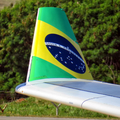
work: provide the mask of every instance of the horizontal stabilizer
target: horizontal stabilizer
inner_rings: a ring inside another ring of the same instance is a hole
[[[111,115],[116,117],[120,117],[120,94],[119,96],[120,90],[120,86],[112,84],[105,83],[96,81],[91,81],[91,79],[88,83],[88,80],[76,79],[59,78],[57,79],[53,78],[55,79],[47,79],[30,82],[30,83],[26,85],[22,83],[23,87],[19,86],[20,87],[16,88],[16,92],[21,93],[25,95],[31,96],[44,99],[51,101],[60,103],[76,107],[94,111],[99,112],[105,114]]]

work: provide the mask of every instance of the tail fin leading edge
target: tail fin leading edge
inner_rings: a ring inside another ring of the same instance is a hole
[[[65,13],[62,9],[59,8],[49,7],[38,8],[38,13],[37,17],[35,30],[34,35],[30,61],[29,66],[27,78],[27,82],[38,80],[46,78],[74,78],[89,79],[93,79],[85,60],[76,39],[69,22]]]

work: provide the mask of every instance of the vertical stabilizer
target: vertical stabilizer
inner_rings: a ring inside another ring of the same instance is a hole
[[[87,65],[83,55],[78,44],[76,39],[69,22],[65,13],[62,9],[59,8],[49,7],[38,8],[38,13],[37,17],[35,30],[34,35],[32,48],[31,55],[28,72],[27,78],[27,82],[38,80],[46,78],[74,78],[89,79],[93,79]]]

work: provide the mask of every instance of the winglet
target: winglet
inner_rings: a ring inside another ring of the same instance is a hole
[[[78,43],[73,32],[69,22],[65,13],[61,8],[48,7],[38,8],[38,13],[36,21],[36,25],[34,35],[32,49],[27,78],[27,82],[38,80],[46,78],[74,78],[89,79],[93,79],[85,60]]]

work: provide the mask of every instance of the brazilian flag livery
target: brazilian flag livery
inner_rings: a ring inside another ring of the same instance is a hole
[[[48,78],[74,78],[89,79],[93,79],[90,73],[87,65],[79,46],[76,39],[69,22],[65,13],[62,9],[59,8],[49,7],[38,8],[38,13],[36,23],[35,31],[33,41],[31,56],[28,72],[27,81],[31,81],[43,79]]]

